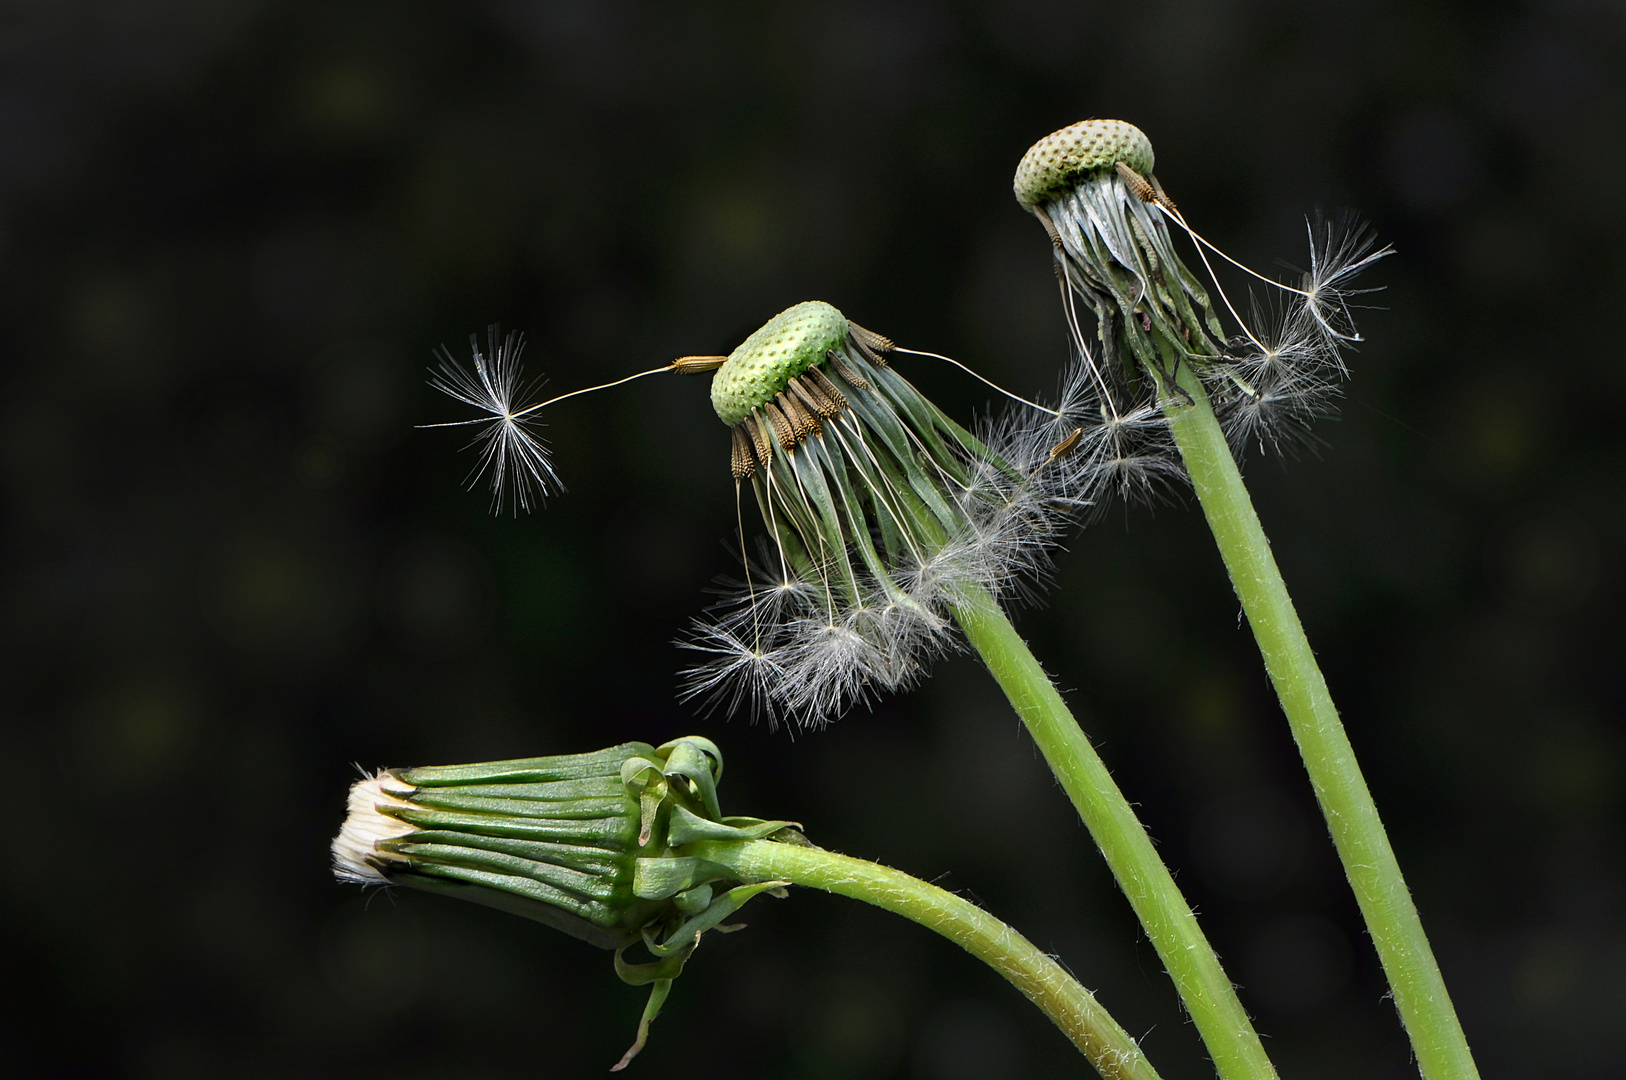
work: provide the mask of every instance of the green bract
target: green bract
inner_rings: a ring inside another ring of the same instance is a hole
[[[1140,129],[1121,120],[1086,120],[1055,132],[1033,145],[1022,158],[1016,171],[1013,187],[1018,201],[1025,207],[1035,206],[1056,191],[1069,185],[1083,174],[1110,168],[1121,162],[1143,175],[1153,172],[1154,156],[1150,142]]]
[[[810,301],[798,304],[778,314],[739,345],[712,378],[711,400],[718,417],[731,426],[740,422],[755,409],[773,400],[793,379],[814,365],[823,363],[829,351],[839,346],[847,336],[847,321],[838,309],[827,303]]]

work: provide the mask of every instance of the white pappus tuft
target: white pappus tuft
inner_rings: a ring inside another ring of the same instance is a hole
[[[511,332],[500,340],[497,326],[488,329],[488,349],[482,353],[477,337],[471,335],[472,370],[461,366],[443,346],[438,351],[439,367],[430,370],[430,386],[488,415],[463,421],[418,425],[425,428],[482,425],[471,445],[480,447],[479,460],[466,481],[471,488],[487,477],[493,492],[492,512],[500,514],[506,498],[516,514],[563,490],[545,443],[533,429],[541,424],[535,414],[541,405],[519,406],[519,400],[538,389],[540,382],[526,383],[519,363],[524,344],[524,336]]]
[[[365,885],[384,885],[390,883],[377,866],[384,860],[398,857],[379,851],[377,845],[379,841],[395,839],[417,831],[416,827],[380,812],[379,808],[386,806],[413,808],[404,798],[417,788],[381,770],[354,783],[349,792],[346,819],[331,846],[335,876],[342,881]]]
[[[1116,499],[1124,503],[1158,503],[1169,499],[1173,490],[1186,482],[1186,474],[1159,403],[1153,396],[1135,394],[1132,388],[1111,377],[1112,369],[1099,363],[1073,322],[1075,356],[1064,376],[1060,398],[1062,415],[1078,434],[1075,447],[1058,464],[1069,497],[1090,515],[1100,513]]]
[[[1353,289],[1348,286],[1355,277],[1376,262],[1393,253],[1392,246],[1377,247],[1375,234],[1369,225],[1351,214],[1343,213],[1330,218],[1319,215],[1305,221],[1310,250],[1310,269],[1303,274],[1300,289],[1308,313],[1331,343],[1354,343],[1362,340],[1355,328],[1349,301],[1351,297],[1379,291],[1373,288]]]
[[[1299,448],[1314,450],[1322,443],[1310,429],[1315,419],[1337,416],[1336,402],[1348,373],[1342,352],[1361,340],[1353,323],[1351,297],[1377,290],[1349,288],[1355,275],[1393,251],[1388,246],[1377,250],[1371,228],[1351,216],[1306,219],[1310,248],[1310,269],[1302,274],[1297,288],[1281,284],[1263,312],[1257,300],[1252,304],[1245,334],[1232,338],[1207,376],[1216,413],[1236,454],[1250,444],[1288,454]]]

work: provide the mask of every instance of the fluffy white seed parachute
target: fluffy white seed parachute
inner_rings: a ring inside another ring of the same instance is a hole
[[[475,335],[470,337],[471,367],[464,368],[444,347],[438,353],[439,365],[430,372],[430,386],[486,415],[472,419],[423,425],[427,428],[479,425],[471,446],[479,449],[478,461],[466,480],[469,488],[487,479],[493,491],[493,512],[501,513],[506,497],[514,513],[529,509],[564,489],[553,468],[547,446],[537,433],[539,405],[521,407],[517,403],[541,385],[526,382],[519,362],[524,346],[523,336],[512,332],[500,340],[497,327],[488,330],[488,346],[483,352]]]

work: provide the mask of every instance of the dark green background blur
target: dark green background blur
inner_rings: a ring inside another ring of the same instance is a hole
[[[608,955],[512,917],[421,895],[365,895],[331,881],[327,852],[355,767],[478,761],[704,733],[726,749],[725,810],[801,821],[823,845],[888,862],[972,895],[1068,962],[1174,1080],[1212,1075],[1157,963],[1060,792],[981,668],[958,657],[914,693],[795,737],[677,705],[673,639],[731,559],[728,442],[699,379],[655,379],[549,410],[547,432],[571,492],[530,517],[493,519],[485,492],[463,492],[462,433],[411,428],[467,415],[422,385],[431,350],[498,321],[529,336],[528,365],[559,391],[732,345],[780,308],[815,297],[907,345],[950,353],[1023,393],[1050,389],[1066,350],[1045,235],[1010,197],[1010,173],[1032,140],[1085,116],[1122,117],[1149,132],[1164,185],[1205,234],[1259,269],[1304,263],[1304,213],[1356,207],[1399,252],[1379,266],[1341,422],[1323,423],[1321,458],[1247,463],[1262,517],[1361,756],[1486,1077],[1620,1077],[1626,1070],[1620,544],[1626,531],[1621,346],[1626,230],[1626,26],[1618,3],[808,3],[10,2],[0,9],[0,479],[3,483],[0,740],[11,825],[0,869],[0,1066],[13,1075],[157,1078],[388,1075],[455,1077],[598,1076],[629,1043],[643,994],[616,981]],[[1047,606],[1018,617],[1177,871],[1287,1077],[1408,1077],[1408,1052],[1283,724],[1199,514],[1187,504],[1113,511],[1071,542]],[[750,929],[701,948],[632,1074],[978,1080],[1086,1074],[1069,1045],[997,977],[920,929],[845,901],[804,893],[749,908]],[[959,415],[984,407],[984,391],[941,365],[900,359],[909,376]]]

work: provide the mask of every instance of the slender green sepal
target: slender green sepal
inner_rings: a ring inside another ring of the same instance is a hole
[[[396,771],[400,778],[417,787],[496,782],[519,783],[546,782],[616,774],[623,760],[634,754],[653,755],[653,749],[644,743],[630,743],[593,753],[535,758],[457,766],[423,767]]]
[[[646,1044],[651,1024],[658,1016],[670,992],[673,980],[668,978],[655,980],[638,1025],[636,1039],[623,1056],[609,1071],[615,1072],[623,1070],[639,1054]]]
[[[765,892],[782,898],[786,895],[785,888],[793,882],[780,880],[761,882],[737,886],[706,904],[703,910],[671,932],[666,943],[655,942],[646,936],[646,946],[652,954],[661,957],[670,956],[698,941],[703,932],[714,929],[725,932],[738,927],[723,927],[722,922],[755,896]]]
[[[728,818],[718,821],[705,819],[680,806],[674,808],[668,824],[668,842],[675,847],[701,840],[739,840],[760,839],[797,824],[783,821],[765,821],[749,818]]]

